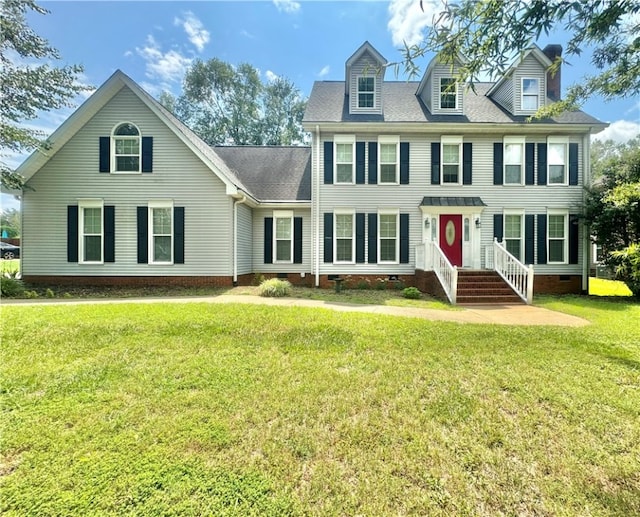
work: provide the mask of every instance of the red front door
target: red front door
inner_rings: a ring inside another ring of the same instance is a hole
[[[440,216],[440,247],[452,265],[462,267],[462,215],[444,214]]]

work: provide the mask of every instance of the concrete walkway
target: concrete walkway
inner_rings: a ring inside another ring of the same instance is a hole
[[[63,300],[58,299],[24,300],[2,300],[2,305],[19,305],[23,306],[40,305],[66,305],[148,303],[209,303],[216,304],[225,303],[258,304],[276,306],[322,308],[336,311],[369,313],[463,323],[511,325],[541,325],[579,327],[589,325],[590,322],[581,318],[530,305],[492,305],[464,306],[463,310],[455,311],[375,305],[367,305],[292,298],[268,298],[251,295],[220,295],[201,297],[182,297],[101,299]]]

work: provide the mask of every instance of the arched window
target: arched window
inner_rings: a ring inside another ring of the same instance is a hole
[[[141,152],[140,133],[137,127],[130,123],[122,123],[115,127],[112,135],[113,163],[114,165],[113,170],[116,172],[140,172]]]

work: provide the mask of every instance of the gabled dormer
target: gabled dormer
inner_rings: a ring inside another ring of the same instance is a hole
[[[459,71],[460,67],[464,65],[464,58],[461,56],[455,59],[453,64],[443,62],[437,56],[432,59],[427,68],[420,83],[416,93],[422,100],[432,114],[448,114],[459,115],[463,114],[464,109],[463,102],[463,87],[455,78]]]
[[[345,81],[346,89],[345,93],[348,98],[350,114],[382,114],[383,109],[382,102],[382,88],[387,61],[369,42],[365,42],[346,62]]]
[[[538,46],[534,45],[522,53],[518,59],[494,85],[487,93],[488,96],[514,115],[529,116],[534,114],[538,109],[547,105],[547,98],[553,101],[560,99],[560,69],[554,74],[546,72],[554,60],[560,57],[562,50],[560,45],[548,45],[543,51]]]

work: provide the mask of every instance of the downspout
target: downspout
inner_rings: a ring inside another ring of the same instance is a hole
[[[589,279],[591,260],[590,229],[589,225],[585,224],[583,226],[583,260],[582,283],[582,294],[588,294],[589,290]],[[591,183],[590,156],[590,132],[583,136],[583,212],[586,199],[586,189]]]
[[[316,178],[315,192],[312,191],[312,202],[315,206],[315,237],[314,241],[315,263],[315,287],[319,287],[320,283],[320,212],[320,132],[319,125],[316,125],[315,137],[316,151]]]
[[[234,200],[233,211],[234,244],[233,255],[233,287],[237,286],[238,270],[238,208],[237,210],[238,205],[246,202],[246,195],[241,195],[243,196],[239,199]]]

